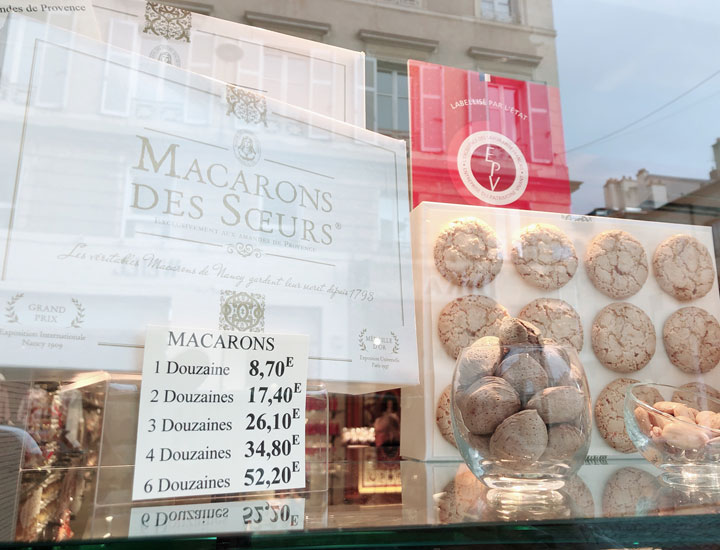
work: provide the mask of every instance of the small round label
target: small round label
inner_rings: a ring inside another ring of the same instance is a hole
[[[180,67],[181,65],[180,57],[174,49],[166,45],[159,45],[152,49],[149,54],[149,57],[156,60],[173,66]]]
[[[463,141],[457,154],[457,165],[459,174],[466,188],[476,197],[486,203],[496,205],[510,204],[520,198],[526,190],[528,179],[528,170],[527,163],[521,151],[513,141],[502,134],[491,131],[482,131],[471,134]]]
[[[261,147],[260,142],[256,136],[250,131],[240,131],[236,133],[233,142],[233,151],[237,159],[244,165],[250,167],[255,165],[260,161],[261,155]]]

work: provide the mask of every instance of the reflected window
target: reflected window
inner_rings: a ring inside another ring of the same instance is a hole
[[[407,136],[409,128],[408,79],[406,66],[385,63],[372,59],[368,59],[366,65],[367,69],[366,80],[366,120],[368,128],[379,132],[397,137]]]
[[[486,19],[491,19],[499,21],[509,22],[513,21],[513,9],[511,0],[481,0],[481,16]]]
[[[421,66],[420,71],[420,78],[419,91],[420,105],[419,126],[424,129],[421,135],[420,146],[420,151],[437,153],[445,151],[445,122],[443,66]]]

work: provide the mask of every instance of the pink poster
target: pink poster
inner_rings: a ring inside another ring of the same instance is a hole
[[[537,83],[522,81],[411,60],[408,64],[410,93],[412,188],[413,207],[424,201],[506,207],[540,211],[570,212],[570,192],[564,145],[559,92],[556,88]]]

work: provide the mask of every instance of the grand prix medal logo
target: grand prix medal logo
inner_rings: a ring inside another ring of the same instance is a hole
[[[486,203],[494,205],[504,205],[512,203],[522,196],[528,184],[528,170],[527,163],[521,151],[511,139],[499,133],[491,131],[482,131],[471,134],[463,141],[457,154],[457,165],[459,174],[467,189],[476,197]]]

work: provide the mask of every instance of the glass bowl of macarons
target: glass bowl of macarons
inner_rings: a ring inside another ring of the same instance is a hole
[[[720,399],[699,388],[676,387],[669,385],[653,383],[637,383],[627,388],[624,404],[624,416],[627,433],[643,457],[663,471],[663,480],[672,485],[720,489]]]
[[[509,317],[502,321],[498,336],[485,336],[463,350],[457,358],[451,393],[451,414],[454,436],[463,459],[474,474],[492,489],[535,491],[557,490],[581,467],[588,452],[591,429],[591,404],[586,376],[575,349],[544,338],[537,327],[523,320]]]

